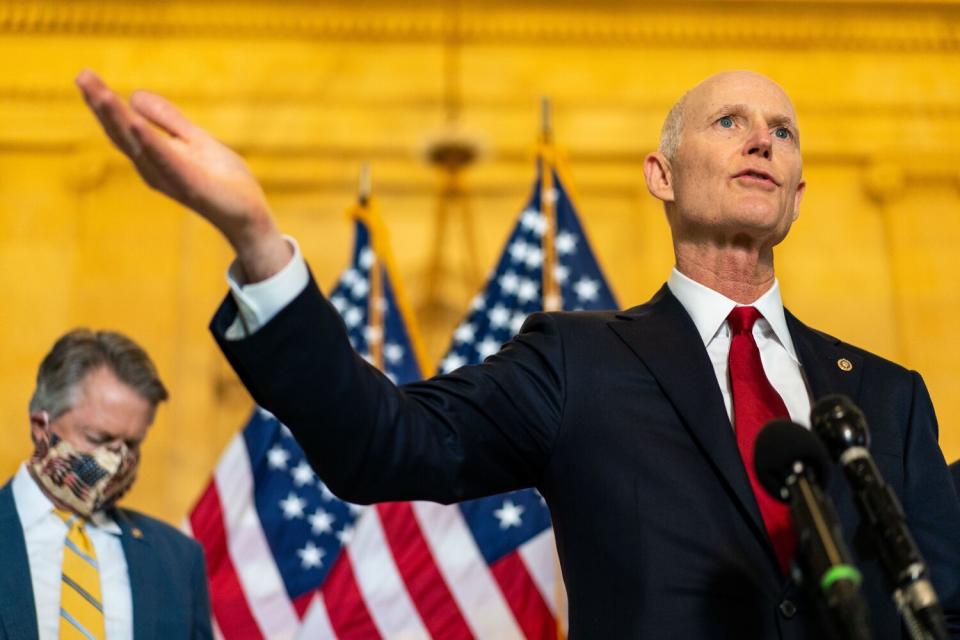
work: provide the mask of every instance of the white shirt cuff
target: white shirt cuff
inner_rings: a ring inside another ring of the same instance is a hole
[[[237,316],[225,333],[225,338],[229,340],[238,340],[250,336],[266,324],[299,295],[309,282],[308,270],[298,244],[292,237],[285,236],[285,240],[290,244],[294,251],[293,256],[284,268],[266,280],[250,284],[244,284],[240,266],[235,259],[227,271],[227,281],[239,310]]]

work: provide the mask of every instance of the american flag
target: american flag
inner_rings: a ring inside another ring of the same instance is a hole
[[[338,500],[315,475],[289,431],[268,413],[257,408],[245,428],[228,446],[210,482],[188,519],[189,528],[205,548],[216,631],[223,638],[557,638],[563,603],[549,513],[540,494],[530,489],[447,506],[426,502],[399,502],[360,507]],[[485,290],[474,301],[471,313],[455,332],[453,344],[440,370],[480,361],[511,337],[528,313],[543,308],[544,234],[556,220],[554,276],[565,308],[613,308],[615,304],[579,224],[575,210],[554,169],[542,158],[532,195]],[[421,378],[423,354],[390,265],[392,261],[376,210],[370,205],[356,208],[356,241],[351,264],[329,297],[345,321],[353,347],[400,385]]]

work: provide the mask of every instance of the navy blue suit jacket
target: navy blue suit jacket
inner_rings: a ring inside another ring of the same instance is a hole
[[[536,487],[549,503],[568,594],[571,638],[821,638],[812,608],[796,587],[783,580],[742,463],[715,374],[692,320],[665,286],[650,302],[624,312],[534,314],[519,336],[483,364],[398,389],[351,350],[340,318],[312,282],[295,300],[252,336],[235,342],[223,338],[237,311],[229,295],[212,321],[212,329],[226,355],[255,400],[291,428],[318,473],[337,495],[354,502],[423,499],[448,503],[525,487]],[[929,396],[918,374],[810,329],[788,314],[788,323],[812,396],[845,393],[863,408],[871,426],[873,453],[883,474],[900,497],[954,630],[960,629],[960,510],[937,439],[937,427]],[[862,543],[858,514],[841,473],[835,473],[829,489],[860,565],[877,638],[902,638],[899,616],[886,593],[878,561]],[[849,372],[837,367],[842,357],[854,364]]]
[[[110,513],[122,530],[121,541],[128,567],[132,596],[134,637],[138,640],[150,639],[163,640],[177,638],[201,640],[212,638],[207,582],[201,546],[177,530],[158,520],[130,510],[119,508]],[[0,488],[0,548],[3,552],[0,574],[0,640],[25,640],[38,638],[36,611],[26,546],[10,482]]]

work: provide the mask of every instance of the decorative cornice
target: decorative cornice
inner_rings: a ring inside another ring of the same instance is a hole
[[[450,20],[449,2],[428,0],[412,5],[369,1],[353,6],[338,2],[230,3],[218,0],[184,1],[9,0],[0,6],[0,34],[56,34],[102,36],[254,38],[276,39],[441,42],[456,39],[464,43],[551,43],[598,46],[725,46],[764,48],[819,48],[849,50],[950,51],[960,50],[960,5],[952,1],[910,3],[793,1],[780,3],[695,1],[673,3],[666,7],[659,3],[606,2],[600,7],[584,2],[521,2],[462,0],[459,21]]]

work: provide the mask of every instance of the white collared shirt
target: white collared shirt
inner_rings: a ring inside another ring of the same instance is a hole
[[[40,640],[58,640],[63,550],[67,533],[66,523],[54,512],[54,506],[38,486],[25,465],[21,465],[12,482],[13,497],[24,535],[33,589],[39,635]],[[86,531],[95,549],[99,568],[106,635],[107,640],[121,640],[133,638],[133,614],[132,597],[127,564],[120,539],[121,531],[115,521],[102,512],[97,512],[86,526]]]
[[[764,370],[773,387],[781,396],[793,421],[809,428],[811,403],[809,394],[788,328],[780,295],[778,283],[775,279],[772,287],[752,304],[762,315],[754,325],[752,333],[758,348]],[[734,423],[731,387],[728,372],[728,358],[732,334],[726,319],[733,308],[742,305],[684,275],[674,268],[666,285],[692,318],[712,363],[730,421]]]

